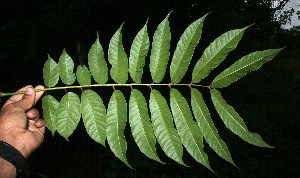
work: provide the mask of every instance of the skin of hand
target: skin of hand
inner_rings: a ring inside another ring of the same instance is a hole
[[[26,158],[39,147],[42,143],[44,138],[45,128],[45,122],[39,118],[39,113],[37,109],[33,108],[36,102],[40,99],[44,92],[35,92],[35,89],[43,89],[44,87],[40,85],[34,88],[34,90],[32,86],[28,85],[20,89],[19,91],[25,91],[25,94],[15,95],[9,98],[4,104],[0,112],[0,141],[4,141],[12,146],[16,149]]]

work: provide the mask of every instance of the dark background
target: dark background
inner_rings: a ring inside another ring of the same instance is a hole
[[[56,62],[64,48],[73,59],[76,65],[87,62],[87,53],[94,42],[98,33],[107,58],[107,52],[109,40],[122,23],[125,22],[122,30],[124,47],[128,56],[131,44],[135,36],[149,17],[148,30],[150,41],[158,24],[172,11],[169,19],[172,36],[171,47],[171,55],[181,34],[188,25],[209,12],[213,12],[206,18],[200,43],[196,49],[191,65],[195,64],[204,50],[213,40],[226,31],[246,26],[255,23],[245,34],[237,48],[226,59],[203,83],[208,85],[213,77],[242,56],[254,51],[272,48],[287,47],[272,61],[257,71],[249,74],[229,87],[221,90],[226,101],[235,108],[243,118],[250,131],[259,133],[266,142],[276,148],[272,149],[260,148],[246,143],[226,129],[215,112],[208,96],[208,91],[203,91],[213,119],[221,137],[227,144],[238,168],[231,165],[216,155],[206,143],[205,147],[212,169],[218,173],[214,174],[191,158],[185,150],[183,160],[192,167],[184,167],[167,158],[158,146],[158,153],[161,159],[171,164],[163,165],[149,159],[140,152],[130,136],[130,130],[126,128],[125,133],[128,144],[127,157],[129,162],[136,170],[131,170],[114,156],[108,147],[104,147],[92,140],[85,131],[82,120],[67,142],[56,133],[53,138],[49,130],[46,131],[44,143],[29,159],[30,169],[33,177],[49,177],[53,178],[74,177],[183,177],[296,177],[300,175],[299,164],[299,105],[300,33],[295,29],[289,31],[281,30],[280,25],[283,21],[276,22],[271,19],[275,11],[257,0],[233,0],[229,1],[221,0],[189,0],[175,1],[167,0],[163,1],[113,0],[106,1],[94,0],[75,0],[71,1],[63,0],[38,0],[18,1],[14,0],[0,3],[0,78],[1,82],[0,91],[5,92],[11,92],[28,84],[34,85],[43,84],[42,69],[48,53]],[[98,92],[103,99],[106,106],[111,93],[109,89],[102,92]],[[56,96],[61,96],[63,91],[50,93]],[[41,110],[41,101],[35,106]],[[170,82],[167,75],[163,82]],[[189,77],[181,83],[189,83]],[[3,103],[7,98],[1,98]]]

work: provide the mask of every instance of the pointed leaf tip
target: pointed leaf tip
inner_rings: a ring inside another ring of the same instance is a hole
[[[151,116],[152,125],[154,130],[154,132],[158,142],[162,149],[168,157],[182,165],[187,166],[183,161],[182,159],[183,153],[183,148],[182,143],[178,134],[175,128],[174,127],[172,116],[170,110],[166,101],[159,91],[153,89],[151,92],[150,96],[149,105]]]
[[[146,101],[142,93],[138,90],[134,89],[135,90],[132,90],[129,102],[129,121],[131,129],[131,132],[134,139],[142,153],[143,153],[148,157],[160,163],[163,163],[159,158],[156,152],[155,143],[156,145],[156,140],[150,119],[148,114],[148,110]]]
[[[83,122],[87,132],[90,136],[92,139],[101,144],[105,147],[106,133],[106,109],[101,98],[100,97],[97,93],[91,90],[84,90],[81,96],[81,109]]]
[[[168,18],[170,14],[168,14],[166,18],[159,24],[154,34],[152,44],[150,59],[150,63],[149,66],[151,75],[153,82],[158,83],[162,81],[166,72],[166,70],[169,59],[170,51],[169,53],[170,47],[171,35]]]
[[[117,157],[124,163],[129,167],[132,168],[129,164],[126,157],[127,143],[124,134],[124,130],[126,125],[127,117],[127,104],[124,96],[122,92],[118,90],[115,90],[110,99],[107,110],[107,120],[106,122],[107,126],[106,130],[107,138],[108,143],[110,148],[115,155]]]
[[[129,72],[131,77],[135,83],[141,83],[141,80],[143,72],[143,68],[145,64],[145,59],[149,50],[150,43],[147,31],[147,21],[143,28],[140,30],[133,41],[132,45],[131,45],[129,61]]]
[[[116,83],[123,84],[127,82],[128,78],[128,59],[125,51],[122,44],[122,35],[121,30],[124,23],[120,26],[120,27],[115,33],[111,39],[109,44],[108,55],[108,60],[112,67],[111,66],[110,73],[111,77]]]
[[[184,146],[188,152],[196,161],[200,163],[206,167],[211,171],[214,172],[211,168],[209,164],[208,157],[203,148],[204,148],[203,141],[203,136],[197,124],[193,119],[192,114],[189,108],[189,106],[186,100],[185,99],[177,89],[172,88],[171,91],[170,102],[172,114],[174,119],[177,130]]]
[[[58,83],[59,79],[59,65],[53,60],[49,54],[48,53],[48,58],[44,65],[43,70],[43,75],[44,83],[46,87],[53,87]]]
[[[67,140],[69,136],[73,133],[77,126],[79,122],[81,114],[80,109],[80,100],[77,94],[76,94],[72,92],[67,92],[62,98],[58,106],[56,120],[57,118],[57,132]]]
[[[94,80],[99,84],[103,84],[107,82],[108,80],[108,69],[107,64],[104,57],[104,52],[99,40],[98,31],[97,33],[97,38],[91,48],[88,54],[88,63],[90,71],[91,74]]]
[[[243,57],[237,61],[218,75],[215,78],[212,83],[210,87],[213,88],[221,88],[229,86],[229,85],[238,80],[250,72],[257,70],[264,64],[272,60],[280,51],[284,49],[285,48],[280,48],[278,49],[272,49],[261,51],[257,51],[249,54]]]
[[[66,85],[71,85],[75,82],[76,78],[74,71],[74,62],[70,56],[67,53],[65,49],[63,49],[63,52],[60,57],[59,60],[58,64],[59,68],[59,74],[63,83]]]
[[[206,141],[209,145],[220,157],[234,165],[235,165],[232,158],[229,150],[225,142],[221,139],[215,126],[212,120],[208,109],[201,94],[197,89],[193,88],[191,90],[191,100],[192,110],[195,118],[197,122]]]
[[[221,94],[218,90],[214,89],[210,89],[211,95],[211,97],[216,110],[227,128],[231,130],[233,133],[237,135],[245,141],[256,146],[272,148],[271,146],[264,142],[260,136],[256,133],[251,133],[246,126],[243,120],[233,107],[226,103]]]
[[[173,56],[170,67],[170,75],[172,83],[179,83],[185,74],[187,70],[193,55],[195,48],[199,42],[202,33],[202,29],[205,17],[209,14],[206,14],[201,18],[195,21],[186,28],[184,32],[181,36],[179,41],[178,42],[174,53]]]
[[[57,110],[59,103],[54,97],[50,95],[47,95],[42,98],[42,99],[43,117],[46,124],[46,127],[51,131],[52,135],[53,137],[55,133],[57,128]]]
[[[226,57],[229,53],[235,49],[240,41],[245,31],[249,26],[246,27],[241,29],[232,30],[225,33],[220,36],[211,43],[204,51],[201,57],[197,62],[193,70],[192,75],[192,83],[198,83],[203,79],[208,76],[211,71],[212,70],[218,66]]]

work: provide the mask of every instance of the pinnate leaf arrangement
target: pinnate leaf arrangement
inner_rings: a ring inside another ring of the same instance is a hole
[[[131,133],[140,151],[148,157],[160,163],[164,163],[159,157],[156,151],[156,141],[168,157],[180,164],[186,166],[183,160],[183,147],[197,161],[213,172],[208,161],[208,156],[204,151],[204,140],[219,156],[233,165],[235,165],[227,145],[220,137],[211,117],[199,88],[209,89],[213,105],[226,127],[246,142],[261,147],[271,147],[257,134],[249,131],[240,115],[224,99],[218,89],[228,86],[250,72],[258,69],[265,63],[273,59],[282,49],[272,49],[254,52],[241,58],[214,78],[209,86],[203,86],[198,83],[203,79],[226,58],[228,54],[236,48],[244,33],[250,26],[229,31],[216,38],[205,50],[195,66],[189,66],[191,60],[201,37],[203,24],[207,14],[190,24],[180,37],[170,62],[170,52],[171,33],[168,19],[169,15],[159,24],[154,34],[150,52],[150,42],[147,30],[147,21],[143,28],[138,32],[130,48],[130,54],[128,58],[122,44],[122,24],[110,40],[108,52],[108,60],[106,61],[104,55],[104,51],[100,43],[98,33],[95,43],[91,46],[88,56],[88,66],[79,65],[74,73],[74,62],[64,49],[57,63],[49,55],[43,69],[44,82],[47,90],[66,89],[65,94],[59,102],[48,92],[42,99],[43,113],[47,127],[54,135],[56,131],[67,140],[76,128],[81,118],[88,133],[93,140],[105,146],[106,140],[113,154],[131,168],[126,156],[127,145],[124,130],[128,121]],[[94,91],[89,88],[93,87],[112,87],[112,94],[108,103],[104,103],[101,97]],[[143,70],[148,53],[150,53],[148,64],[153,83],[142,83]],[[192,71],[192,79],[186,84],[181,82],[188,70]],[[169,63],[169,69],[170,83],[161,83],[166,74]],[[178,88],[185,88],[189,94],[190,102],[185,98]],[[130,98],[126,100],[122,88],[131,88]],[[169,91],[169,100],[155,87],[159,87]],[[81,88],[81,96],[68,90],[73,88]],[[59,77],[65,87],[55,87],[59,81]],[[107,84],[110,76],[115,83]],[[72,86],[77,79],[79,86]],[[128,83],[129,75],[134,83]],[[107,61],[111,67],[109,71]],[[92,80],[97,83],[92,85]]]

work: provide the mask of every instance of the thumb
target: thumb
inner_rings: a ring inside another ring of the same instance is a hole
[[[32,108],[35,102],[35,92],[33,88],[32,87],[28,87],[28,89],[27,87],[23,96],[22,99],[17,102],[14,103],[14,105],[18,106],[26,111],[27,111]]]

